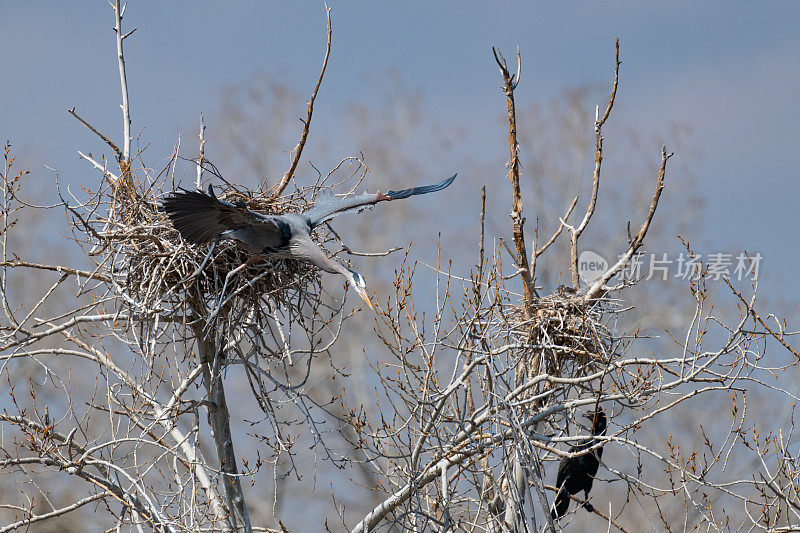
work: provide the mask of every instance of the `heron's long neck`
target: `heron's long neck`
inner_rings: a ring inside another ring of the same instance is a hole
[[[305,260],[328,272],[342,274],[345,278],[350,279],[349,270],[336,259],[328,257],[322,249],[315,243],[311,239],[308,235],[305,235],[295,241],[294,246],[295,246],[294,253],[295,257]]]
[[[349,280],[352,276],[351,271],[337,260],[332,260],[330,265],[332,269],[330,272],[336,273],[340,274]]]
[[[351,271],[340,262],[334,258],[327,258],[326,256],[326,260],[318,263],[319,266],[324,270],[331,273],[337,273],[345,277],[348,281],[351,279],[352,275]]]

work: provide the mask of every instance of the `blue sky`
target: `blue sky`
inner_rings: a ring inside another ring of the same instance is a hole
[[[342,120],[339,111],[346,102],[379,102],[379,85],[365,82],[394,69],[407,87],[421,91],[427,109],[445,123],[456,119],[472,131],[464,151],[502,150],[501,139],[487,128],[504,109],[490,47],[497,44],[509,57],[518,45],[524,61],[523,79],[517,95],[520,104],[555,96],[563,86],[610,82],[614,36],[621,39],[623,67],[616,116],[643,132],[666,134],[671,122],[691,124],[694,142],[703,159],[695,171],[700,189],[709,200],[704,218],[706,236],[721,247],[735,245],[763,252],[766,272],[787,279],[800,259],[795,228],[796,205],[800,188],[796,125],[800,122],[800,3],[693,2],[647,3],[628,1],[537,4],[529,2],[333,2],[334,45],[329,69],[317,103],[313,135],[335,137]],[[220,88],[242,82],[258,71],[284,76],[301,95],[309,93],[319,71],[324,44],[324,10],[321,2],[146,2],[130,3],[124,26],[139,29],[125,44],[135,131],[146,126],[144,136],[153,146],[152,158],[169,152],[176,138],[200,113],[216,107]],[[30,164],[36,179],[51,179],[42,165],[55,167],[68,182],[88,175],[86,165],[76,159],[76,150],[100,150],[96,139],[65,112],[74,106],[104,132],[120,132],[119,91],[110,9],[104,0],[89,2],[3,3],[1,19],[0,136],[36,156]]]
[[[707,201],[698,236],[710,252],[747,250],[762,253],[762,296],[797,307],[798,292],[792,276],[800,260],[797,233],[797,207],[800,194],[800,130],[800,2],[596,2],[376,2],[331,0],[334,36],[332,57],[316,106],[309,146],[327,142],[330,152],[341,156],[357,153],[360,147],[337,145],[351,138],[342,114],[350,102],[381,103],[385,86],[376,81],[393,70],[406,88],[421,92],[424,111],[441,124],[457,124],[469,131],[456,152],[496,162],[507,155],[507,133],[502,117],[506,108],[490,47],[497,45],[509,59],[518,45],[523,61],[522,81],[516,94],[519,109],[558,96],[564,87],[599,83],[603,95],[611,80],[615,36],[621,40],[621,83],[615,111],[606,128],[606,157],[626,158],[614,148],[621,124],[647,136],[660,135],[668,142],[672,123],[688,124],[692,130],[692,174]],[[223,88],[243,83],[259,72],[282,78],[301,95],[309,95],[319,73],[325,42],[325,10],[321,1],[278,2],[130,1],[124,26],[139,29],[125,44],[134,128],[150,146],[148,157],[154,164],[170,153],[178,135],[196,147],[196,123],[202,109],[212,121]],[[42,192],[53,194],[51,166],[68,183],[97,180],[97,173],[77,157],[77,151],[100,153],[105,146],[66,112],[72,107],[118,142],[121,130],[120,95],[111,10],[105,0],[62,2],[3,2],[0,6],[0,139],[12,141]],[[462,171],[451,157],[423,161],[431,181]],[[615,216],[623,209],[601,188],[599,208]],[[678,176],[668,174],[666,195],[680,195]],[[381,182],[380,168],[373,168],[370,189],[398,184]],[[360,272],[378,266],[378,260],[357,259]],[[209,150],[214,150],[214,124],[208,124]],[[509,226],[505,210],[496,217],[498,225]],[[308,509],[329,506],[327,499],[309,503]],[[529,238],[536,213],[527,210]],[[652,145],[653,169],[658,161],[659,145]],[[435,252],[422,252],[419,259],[431,263]],[[604,179],[638,179],[634,176],[604,175]],[[302,166],[297,180],[308,176],[308,166]],[[659,211],[655,225],[668,215]],[[585,209],[585,192],[577,211]],[[593,115],[585,121],[591,132]]]

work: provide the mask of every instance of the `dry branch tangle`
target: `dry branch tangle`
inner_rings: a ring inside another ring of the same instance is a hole
[[[684,333],[666,351],[655,353],[635,332],[619,329],[628,284],[612,291],[606,286],[644,242],[662,193],[668,156],[664,149],[650,210],[622,260],[583,292],[557,290],[538,298],[533,292],[534,261],[567,229],[574,246],[598,206],[602,126],[611,111],[617,84],[618,59],[607,113],[595,120],[597,167],[588,209],[577,229],[568,224],[574,201],[552,238],[526,258],[513,92],[520,78],[501,66],[508,106],[515,266],[503,269],[501,247],[484,245],[483,206],[478,264],[469,277],[437,272],[434,317],[424,320],[414,304],[414,268],[409,260],[398,270],[394,296],[376,318],[386,352],[372,354],[376,403],[372,411],[346,403],[355,386],[345,378],[340,403],[324,404],[313,396],[314,358],[342,356],[334,352],[347,316],[324,292],[319,275],[296,263],[276,262],[240,275],[211,338],[201,334],[221,279],[244,259],[235,246],[220,246],[201,275],[188,279],[203,260],[205,251],[185,247],[157,207],[161,192],[171,189],[168,171],[156,178],[103,136],[119,163],[114,174],[102,158],[83,156],[98,172],[98,185],[78,196],[63,192],[69,230],[91,266],[49,265],[17,257],[8,242],[19,230],[15,217],[29,208],[17,196],[21,183],[7,148],[3,175],[0,364],[10,388],[8,409],[0,415],[3,432],[1,471],[31,489],[5,529],[63,516],[98,500],[105,502],[109,525],[163,531],[249,529],[244,476],[262,466],[237,464],[234,446],[247,437],[232,424],[222,386],[248,388],[264,413],[259,451],[268,463],[294,465],[293,435],[310,434],[317,453],[335,466],[354,465],[373,475],[380,500],[366,515],[343,520],[352,531],[507,531],[552,528],[547,507],[552,495],[553,463],[587,432],[571,422],[576,411],[591,410],[600,401],[612,419],[605,448],[622,449],[643,466],[606,462],[592,501],[612,503],[612,512],[589,517],[593,526],[635,530],[628,507],[651,505],[652,527],[687,523],[686,529],[789,530],[800,523],[797,500],[798,464],[792,421],[778,434],[762,434],[747,418],[749,393],[757,387],[796,401],[795,389],[773,378],[795,370],[796,357],[786,325],[757,309],[755,297],[733,289],[741,310],[726,318],[716,314],[703,278],[690,286],[696,306]],[[717,392],[734,398],[704,441],[652,443],[642,436],[643,429],[665,422],[667,415]],[[302,149],[301,143],[278,191],[246,191],[228,187],[222,193],[258,209],[281,213],[308,204],[320,187],[309,187],[281,197]],[[24,302],[11,301],[9,284],[18,272],[55,276]],[[40,479],[82,494],[45,512],[35,506]],[[354,446],[348,453],[328,442],[319,419],[333,420]],[[791,360],[765,360],[766,338],[776,338]],[[42,392],[26,372],[30,367],[43,371],[51,388]],[[300,138],[304,143],[323,66]],[[217,457],[206,457],[202,443],[213,439]],[[298,430],[287,423],[286,408],[301,421]],[[358,161],[350,178],[358,183],[365,169]],[[122,146],[130,144],[128,104]],[[214,435],[206,435],[201,417],[210,417]],[[687,515],[666,515],[676,503]],[[360,490],[350,477],[343,491]],[[124,94],[124,60],[119,61]]]
[[[217,249],[206,270],[188,280],[206,252],[187,248],[167,223],[157,204],[171,174],[151,175],[149,169],[133,165],[142,159],[131,153],[130,113],[122,41],[133,33],[122,34],[123,5],[112,3],[123,100],[123,141],[121,149],[72,110],[71,114],[97,135],[113,152],[119,169],[116,175],[107,168],[105,159],[79,154],[101,173],[96,187],[84,189],[81,195],[59,189],[70,233],[92,267],[85,269],[20,260],[8,246],[9,235],[17,231],[15,216],[21,211],[34,209],[20,200],[21,175],[13,175],[10,147],[5,150],[2,249],[2,297],[4,315],[0,326],[1,368],[16,369],[24,361],[34,361],[59,383],[71,383],[70,375],[98,377],[92,388],[56,387],[66,411],[53,419],[31,385],[27,404],[12,387],[10,404],[19,414],[2,416],[3,429],[14,427],[4,450],[9,459],[0,463],[2,469],[16,469],[35,486],[35,476],[26,472],[31,465],[41,465],[54,474],[53,478],[74,477],[84,481],[83,489],[93,495],[46,514],[17,506],[25,516],[16,522],[25,525],[66,514],[96,500],[106,500],[108,509],[122,504],[122,514],[109,513],[110,520],[159,531],[252,530],[240,477],[244,473],[233,450],[240,435],[232,435],[222,379],[225,367],[233,363],[245,367],[250,387],[269,421],[278,424],[269,393],[277,390],[294,399],[312,431],[314,421],[302,403],[307,393],[294,383],[296,371],[284,366],[284,358],[310,362],[313,356],[327,351],[338,336],[343,320],[340,302],[327,302],[317,273],[298,263],[280,262],[243,273],[231,291],[236,296],[221,312],[212,337],[197,337],[204,327],[223,274],[241,263],[240,251],[230,244]],[[54,271],[62,276],[48,289],[18,310],[8,299],[8,272]],[[243,197],[252,205],[276,212],[307,204],[320,187],[309,187],[286,196],[264,191],[224,190],[229,195]],[[275,431],[275,440],[261,452],[276,466],[293,452],[286,428]],[[218,453],[216,461],[202,455],[200,412],[208,412]],[[292,326],[306,333],[307,344],[296,338],[289,349],[283,329]],[[78,300],[67,292],[67,310],[60,309],[67,280],[78,280]],[[357,159],[349,158],[355,169],[348,178],[359,182],[366,169]],[[205,391],[198,393],[194,386],[201,375]]]
[[[352,528],[353,533],[380,530],[448,530],[511,531],[557,529],[547,513],[552,487],[544,482],[544,466],[549,459],[567,456],[561,443],[576,441],[575,433],[586,435],[586,430],[564,433],[559,422],[579,408],[591,410],[599,401],[612,416],[612,431],[601,441],[624,447],[639,461],[661,465],[674,487],[665,490],[636,472],[606,464],[613,479],[623,480],[634,493],[653,502],[660,511],[652,518],[670,528],[670,521],[663,512],[664,500],[682,493],[685,507],[710,510],[716,500],[726,498],[747,511],[734,516],[743,529],[768,529],[782,520],[789,527],[800,522],[795,500],[798,474],[784,436],[753,446],[760,436],[746,430],[744,412],[736,409],[737,402],[746,404],[747,390],[773,371],[760,365],[759,341],[771,336],[796,355],[784,338],[784,327],[777,333],[770,330],[755,311],[755,293],[729,322],[713,314],[704,278],[690,284],[697,305],[677,354],[653,356],[635,354],[642,341],[613,327],[625,311],[623,292],[633,284],[628,280],[613,288],[607,286],[642,246],[661,198],[669,155],[664,147],[648,214],[620,260],[582,293],[577,270],[577,243],[597,207],[602,155],[602,128],[613,107],[619,79],[619,45],[618,41],[613,86],[606,112],[595,119],[596,162],[590,202],[581,223],[575,228],[566,222],[576,202],[571,205],[554,236],[540,249],[534,249],[533,260],[546,250],[565,226],[570,232],[573,288],[535,299],[528,290],[522,237],[522,199],[518,189],[519,163],[513,96],[519,74],[511,76],[501,56],[496,54],[508,100],[513,229],[517,252],[506,248],[516,264],[513,275],[504,275],[499,249],[484,264],[483,211],[478,265],[469,280],[440,271],[436,297],[438,312],[429,328],[420,326],[412,298],[413,270],[404,268],[398,273],[393,304],[381,313],[381,335],[393,359],[373,365],[397,418],[359,425],[361,443],[377,466],[385,498]],[[730,425],[712,428],[719,440],[705,439],[694,454],[683,455],[675,445],[664,451],[637,437],[642,427],[684,406],[695,397],[723,391],[735,394]],[[752,449],[767,473],[760,482],[726,477],[729,457],[747,455]],[[731,515],[705,512],[676,519],[699,529],[725,527]],[[596,511],[607,527],[627,531],[616,509],[609,515]],[[777,443],[778,464],[772,472],[766,462],[770,442]],[[505,286],[515,276],[521,277],[522,295]],[[772,486],[781,469],[787,469],[787,485]],[[793,359],[772,368],[789,371],[798,362]],[[696,462],[697,452],[711,454],[700,469]],[[794,399],[793,393],[767,386]],[[715,348],[703,349],[706,337]]]

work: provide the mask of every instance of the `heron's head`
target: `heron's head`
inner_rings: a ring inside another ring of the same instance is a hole
[[[589,419],[592,423],[592,435],[604,435],[607,427],[607,422],[606,417],[602,408],[598,408],[596,412],[590,412],[583,415],[585,418]]]
[[[348,269],[349,274],[347,277],[349,282],[356,292],[369,306],[374,311],[374,307],[369,298],[366,291],[366,283],[363,277],[357,272]]]

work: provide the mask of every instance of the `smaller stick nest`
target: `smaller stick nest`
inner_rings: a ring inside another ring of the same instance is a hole
[[[559,290],[555,293],[533,300],[533,316],[528,320],[523,306],[515,306],[511,315],[513,323],[511,330],[518,343],[526,347],[521,354],[531,372],[534,359],[546,366],[538,369],[554,376],[567,375],[574,377],[596,371],[608,352],[612,344],[612,334],[602,321],[602,316],[599,310],[584,303],[580,296],[572,295],[565,291]]]

